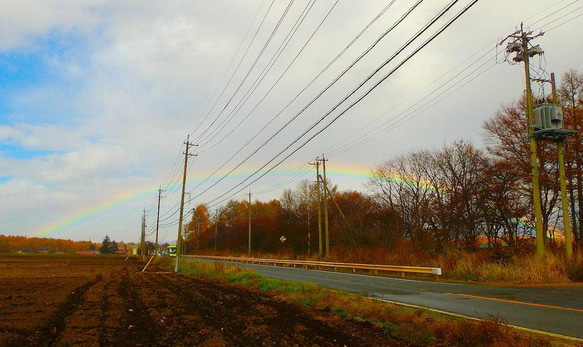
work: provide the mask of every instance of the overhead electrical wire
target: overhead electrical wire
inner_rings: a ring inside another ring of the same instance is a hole
[[[570,3],[564,6],[559,9],[552,12],[544,17],[543,17],[536,21],[531,23],[530,25],[534,25],[537,24],[542,21],[563,10],[579,2],[579,0],[575,0]],[[547,8],[547,10],[553,7],[552,5],[551,7]]]
[[[285,75],[314,36],[339,1],[337,0],[330,9],[326,15],[298,53],[271,87],[249,113],[244,117],[240,123],[227,134],[214,144],[201,152],[205,152],[213,148],[219,144],[234,132],[250,114],[252,114]],[[244,149],[251,142],[259,135],[289,107],[319,76],[330,67],[332,63],[340,57],[338,56],[330,63],[305,87],[278,113],[267,123],[234,154],[229,158],[225,164]],[[365,30],[384,13],[396,1],[393,0],[381,11],[365,29]],[[351,45],[356,40],[354,40],[348,45]],[[341,53],[341,54],[345,52],[348,46]],[[362,35],[364,29],[358,36]]]
[[[477,59],[455,75],[437,87],[432,89],[431,92],[426,95],[418,101],[401,112],[381,124],[375,124],[381,119],[400,106],[404,104],[412,98],[405,100],[394,107],[388,112],[379,117],[360,129],[354,132],[353,137],[367,128],[373,128],[373,130],[369,131],[342,145],[337,145],[331,149],[326,151],[329,157],[333,157],[353,149],[370,141],[375,137],[386,131],[385,127],[391,122],[396,120],[399,121],[400,117],[406,116],[408,111],[412,109],[431,96],[441,91],[441,89],[461,75],[472,66],[481,61],[496,49],[492,48]],[[489,60],[486,61],[471,71],[460,80],[444,91],[447,91],[464,80],[489,63]],[[438,104],[434,101],[440,96],[429,100],[423,106],[428,104],[433,105]],[[431,83],[413,95],[414,96],[426,89],[434,83]],[[497,64],[493,63],[488,69]],[[436,80],[438,80],[445,75],[443,75]]]
[[[338,2],[337,0],[317,27],[313,32],[309,38],[304,44],[294,58],[288,65],[282,74],[278,78],[268,91],[249,113],[245,117],[243,121],[251,114],[268,95],[287,72],[303,51],[322,25]],[[283,110],[278,113],[276,117],[272,118],[264,127],[242,146],[239,147],[237,151],[213,172],[209,175],[196,186],[191,190],[191,192],[207,181],[213,176],[229,162],[257,137],[261,132],[275,120],[275,118],[283,112]],[[234,129],[226,135],[219,142],[219,143],[231,134],[234,130]],[[207,149],[199,152],[202,153],[209,150],[218,144],[218,143]],[[283,109],[285,110],[291,103],[290,103]],[[241,125],[241,122],[237,125],[237,126]]]
[[[492,65],[485,70],[481,72],[476,76],[473,77],[473,78],[462,85],[457,87],[455,90],[444,96],[442,92],[438,97],[441,96],[441,98],[437,103],[446,98],[456,91],[458,90],[472,81],[476,78],[480,76],[492,67]],[[400,123],[396,123],[392,125],[392,128],[387,129],[390,130],[394,128],[403,122],[408,120],[423,112],[427,109],[419,111],[418,107],[415,114],[411,116],[413,112],[409,114],[409,118],[404,120]],[[574,1],[566,6],[541,19],[533,23],[537,23],[549,17],[554,14],[558,13],[561,10],[571,5],[578,1]],[[549,23],[547,25],[551,23],[555,22],[581,9],[581,7],[580,7],[569,13],[558,18],[553,20]],[[549,31],[561,25],[563,25],[581,16],[581,14],[580,14],[575,17],[571,18],[568,20],[550,29],[546,29],[546,31]],[[431,104],[431,105],[435,104],[432,102],[437,99],[435,98],[432,99],[423,105],[426,105]],[[455,82],[457,83],[444,91],[447,91],[453,88],[454,86],[459,84],[463,79],[461,81]],[[471,73],[466,75],[464,79],[469,77],[470,76],[472,72],[473,73],[478,69],[474,69]],[[444,83],[437,89],[440,89],[447,83],[453,79],[453,78]],[[458,75],[462,73],[460,71],[454,78],[458,76]],[[425,96],[422,100],[423,100],[429,96]],[[258,192],[255,194],[264,193],[262,192]],[[484,66],[484,64],[482,64],[479,68]],[[268,172],[274,169],[272,167]],[[173,225],[177,225],[177,221],[176,223],[173,223]],[[302,168],[301,167],[298,171],[302,170]],[[293,174],[289,176],[292,178]],[[387,122],[385,122],[385,125],[387,125]],[[263,177],[267,172],[262,176]],[[305,167],[305,163],[303,167]],[[246,187],[242,188],[245,189]],[[280,187],[275,188],[276,189]],[[465,70],[468,68],[464,69]]]
[[[337,59],[341,57],[345,51],[375,22],[381,15],[385,13],[394,2],[394,0],[382,10],[340,53],[322,70],[318,73],[316,77],[305,87],[275,116],[257,133],[234,153],[231,157],[193,189],[194,190],[213,176],[238,154],[261,133],[280,115],[309,87],[313,84],[315,80],[321,76]],[[294,59],[294,62],[307,44],[315,34],[325,19],[326,19],[333,7],[332,7],[328,14],[312,34],[310,38]],[[282,74],[279,79],[284,76]],[[423,0],[417,2],[419,3]],[[288,68],[291,66],[291,63]]]
[[[441,98],[438,102],[442,100],[469,83],[475,79],[476,78],[480,76],[492,67],[492,65],[485,70],[481,72],[476,76],[475,76],[469,81],[460,86],[450,93],[444,96],[443,92],[437,97],[441,96]],[[554,19],[554,20],[549,23],[551,23],[555,22],[580,9],[581,8],[579,8],[575,10],[566,15],[564,15],[560,18],[558,19]],[[463,79],[462,80],[457,82],[452,86],[445,90],[445,92],[452,89],[454,87],[460,83]],[[577,18],[582,15],[575,16],[577,17],[572,18],[565,22],[560,24],[561,25],[562,25]],[[431,100],[424,104],[425,105],[429,104],[433,104],[433,102],[436,98],[431,99]],[[464,79],[469,77],[472,72],[473,73],[478,70],[476,69],[471,72],[471,73],[466,75]],[[452,80],[454,78],[452,78],[438,88],[439,89]],[[425,111],[423,110],[424,111],[417,112],[414,116],[418,115],[420,113]],[[399,125],[401,123],[393,125],[392,126],[393,128]],[[554,29],[555,27],[545,30],[548,31]],[[559,11],[554,11],[553,14],[557,13]],[[543,18],[545,19],[549,17],[550,15]],[[477,69],[484,66],[484,64],[483,64]],[[273,166],[268,172],[272,170],[273,170]],[[258,179],[264,176],[267,172],[265,174],[258,178]],[[469,5],[470,6],[474,4],[477,0],[475,2]],[[422,99],[422,100],[428,97],[427,95],[426,97]],[[258,194],[263,192],[259,192],[255,194]],[[542,20],[540,20],[536,22],[540,22]],[[460,74],[462,73],[460,72],[456,77]],[[247,186],[242,189],[244,189],[249,186]],[[289,156],[284,159],[284,160],[288,158]],[[292,152],[290,155],[293,154]],[[254,182],[257,181],[256,179]],[[177,223],[173,224],[176,225]],[[465,70],[468,68],[464,69]]]
[[[346,108],[323,127],[307,139],[282,159],[272,166],[262,174],[235,192],[231,194],[238,187],[244,184],[290,148],[311,130],[315,126],[316,126],[322,121],[341,104],[351,96],[394,58],[398,53],[403,51],[414,39],[408,40],[406,45],[402,47],[362,82],[354,90],[323,116],[309,129],[304,132],[291,143],[283,150],[237,185],[206,204],[212,207],[225,201],[229,198],[239,193],[263,177],[288,158],[302,148],[314,138],[329,127],[337,120],[354,106],[368,95],[384,81],[444,31],[475,4],[480,0],[474,0],[464,8],[444,25],[435,33],[430,36],[427,40],[393,68],[390,72],[386,74],[363,94],[354,101]],[[448,5],[415,35],[414,38],[418,37],[447,12],[447,11],[460,0],[454,0]],[[220,199],[230,194],[230,196],[224,199]]]
[[[582,16],[583,16],[583,13],[580,13],[575,16],[550,28],[546,29],[547,32],[555,29],[569,22]],[[550,24],[563,18],[569,15],[573,14],[577,11],[581,11],[579,10],[583,9],[583,6],[582,6],[559,18],[549,23]]]
[[[264,4],[265,0],[263,0],[258,8],[256,13],[232,58],[230,62],[209,100],[207,105],[205,106],[205,110],[203,113],[205,115],[198,125],[189,135],[193,135],[202,125],[212,110],[208,108],[213,103],[213,109],[216,104],[228,86],[230,82],[237,72],[239,67],[244,60],[248,51],[254,41],[256,34],[249,44],[247,49],[241,58],[238,65],[232,73],[227,84],[225,84],[221,93],[217,98],[214,103],[212,102],[226,77],[233,64],[248,36]],[[273,6],[273,0],[272,3]]]
[[[408,114],[406,112],[417,106],[424,100],[441,90],[444,86],[459,76],[470,67],[478,62],[492,52],[492,48],[471,64],[437,88],[432,89],[432,92],[425,96],[415,104],[385,122],[381,125],[374,125],[374,130],[370,131],[351,141],[340,146],[336,145],[333,149],[325,151],[329,157],[333,157],[342,154],[359,147],[364,144],[371,141],[382,133],[392,130],[398,126],[426,111],[469,83],[477,78],[497,64],[493,64],[480,72],[477,72],[485,66],[487,62],[483,63],[466,75],[452,86],[443,91],[440,95],[431,99]],[[538,20],[533,23],[538,23],[568,7],[578,1],[578,0],[565,6]],[[381,116],[355,132],[352,137],[378,121],[383,116]],[[457,85],[459,85],[456,89],[444,96],[443,93],[447,92]],[[404,103],[405,101],[393,108],[393,110]],[[487,47],[481,49],[476,53],[472,57]],[[471,77],[469,81],[462,83],[462,82]],[[423,90],[429,87],[432,84],[428,84]],[[538,67],[533,65],[534,71]],[[459,65],[448,72],[455,70]],[[547,10],[553,7],[551,5]],[[443,75],[436,80],[441,79]],[[566,17],[564,15],[559,18]],[[419,90],[415,95],[419,94]],[[557,20],[556,18],[551,23]],[[472,77],[476,73],[478,74]]]
[[[259,191],[254,192],[255,195],[269,193],[281,188],[281,187],[285,186],[294,181],[306,175],[309,171],[313,170],[309,166],[309,162],[306,162],[299,168],[284,179],[278,183],[266,189]]]
[[[418,0],[414,5],[377,39],[346,68],[345,68],[341,74],[336,77],[306,105],[264,142],[249,155],[233,168],[200,193],[195,196],[195,198],[199,197],[222,181],[264,147],[282,131],[296,119],[310,106],[330,88],[353,67],[377,45],[382,39],[402,22],[423,0]],[[284,111],[282,109],[276,116],[276,117]],[[288,107],[292,103],[289,103],[284,109]],[[316,78],[320,76],[322,72],[320,72]],[[459,0],[455,0],[453,3],[457,2]],[[305,88],[300,92],[304,92]],[[296,95],[295,99],[300,95]],[[344,50],[341,54],[342,54],[346,51]],[[313,79],[310,84],[314,82]],[[331,65],[329,64],[326,69]],[[232,159],[233,155],[229,160]]]
[[[279,46],[274,54],[242,97],[229,114],[213,131],[208,133],[205,137],[199,140],[201,149],[203,148],[221,132],[239,112],[247,102],[271,70],[293,38],[299,27],[302,24],[312,8],[316,0],[311,0],[306,5],[304,9]],[[277,84],[278,80],[261,100],[255,106],[254,110]],[[250,112],[231,132],[241,125],[246,118],[250,115]],[[212,148],[222,141],[218,141],[210,148]]]
[[[272,1],[263,18],[255,32],[253,37],[249,43],[244,53],[232,74],[219,95],[213,104],[210,110],[208,110],[202,120],[196,128],[190,134],[190,136],[194,136],[194,135],[206,120],[221,98],[230,84],[235,75],[248,53],[264,23],[275,1],[276,0],[272,0]],[[255,17],[249,28],[251,28],[255,19]],[[245,41],[245,37],[241,43],[241,44]],[[257,13],[259,13],[261,7],[260,7]],[[233,58],[234,59],[237,54],[235,54]],[[225,71],[228,72],[229,68]]]
[[[294,1],[293,0],[289,2],[288,6],[280,18],[278,23],[272,32],[268,40],[259,54],[256,58],[254,63],[248,71],[246,76],[230,99],[227,103],[223,109],[223,112],[240,88],[254,67],[257,62],[261,57],[263,53],[269,44],[275,33],[281,24],[283,20],[289,11],[290,8]],[[239,67],[247,54],[258,33],[262,26],[273,4],[273,0],[260,25],[256,31],[254,36],[247,48],[244,55],[232,75],[227,84],[217,99],[217,101],[221,97],[227,86],[232,79],[236,71]],[[166,212],[161,213],[162,222],[169,219],[173,217],[178,211],[179,202],[176,205]],[[179,185],[174,185],[172,191],[168,194],[173,194],[179,189]],[[209,114],[212,109],[209,110]]]
[[[395,1],[393,0],[382,10],[376,16],[336,57],[315,78],[292,100],[292,102],[299,97],[300,94],[304,91],[340,57],[370,26],[386,12]],[[213,107],[208,111],[203,120],[195,130],[191,134],[191,135],[195,133],[203,122],[204,122],[220,98],[223,94],[241,65],[255,39],[265,20],[273,4],[273,0],[263,19],[261,23],[256,31],[243,56],[239,62],[221,93],[213,105]],[[239,47],[236,54],[233,57],[229,66],[225,72],[221,81],[222,82],[231,65],[245,40],[257,16],[260,12],[263,2],[257,12],[251,24],[247,30],[246,34]],[[312,34],[308,41],[304,45],[300,51],[286,70],[287,71],[291,65],[297,58],[301,52],[309,42],[315,34],[331,11],[336,5],[338,1],[336,1],[329,11],[324,19]],[[176,160],[175,166],[172,172],[174,173],[178,167],[177,162],[178,164],[180,157],[180,153]],[[156,205],[156,200],[154,200],[150,209],[149,207],[150,212]],[[170,177],[177,177],[172,173],[167,180],[175,181]],[[268,124],[261,130],[263,131],[269,124]],[[213,94],[215,96],[217,88]],[[284,76],[282,74],[279,79]],[[419,0],[417,4],[421,2]],[[163,186],[166,186],[166,182]],[[162,213],[163,216],[166,213]],[[273,118],[271,121],[275,120]]]
[[[221,110],[215,118],[208,127],[206,127],[204,131],[196,137],[193,141],[196,142],[203,138],[203,137],[213,126],[230,104],[238,93],[241,88],[247,80],[251,73],[254,69],[258,62],[261,58],[278,30],[286,17],[290,9],[294,2],[294,0],[291,0],[283,13],[280,17],[276,25],[272,31],[269,37],[258,54],[256,58],[239,84],[231,96],[227,101]]]

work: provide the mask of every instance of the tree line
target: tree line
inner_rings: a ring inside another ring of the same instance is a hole
[[[54,253],[64,253],[71,254],[81,250],[96,249],[97,244],[90,241],[76,241],[64,239],[58,239],[35,237],[0,235],[0,253],[17,252],[33,253],[37,252]]]
[[[506,247],[514,253],[531,249],[533,244],[534,224],[529,146],[526,125],[525,100],[520,100],[502,108],[483,124],[485,135],[485,147],[480,148],[464,140],[456,141],[439,149],[414,151],[388,160],[372,169],[366,191],[339,191],[338,187],[329,185],[332,195],[329,199],[330,243],[332,248],[377,247],[392,248],[407,242],[416,250],[442,252],[451,248],[474,249],[479,246],[492,248]],[[252,249],[257,252],[299,254],[318,254],[317,187],[313,181],[304,180],[294,189],[285,190],[280,198],[265,202],[231,201],[215,211],[209,211],[205,205],[197,206],[187,227],[188,233],[187,243],[189,250],[245,252],[247,248],[249,208],[251,212]],[[583,243],[583,210],[579,207],[583,200],[583,133],[583,74],[572,69],[563,75],[558,92],[566,129],[576,130],[577,134],[566,141],[565,160],[568,196],[575,248]],[[559,247],[561,240],[558,231],[563,229],[558,173],[556,144],[550,141],[539,141],[538,149],[543,227],[547,245]]]

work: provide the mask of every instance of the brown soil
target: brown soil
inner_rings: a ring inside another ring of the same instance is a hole
[[[113,345],[146,346],[261,346],[265,345],[288,346],[401,346],[407,343],[388,338],[379,328],[369,323],[343,319],[326,311],[307,310],[298,305],[283,301],[263,292],[231,285],[227,283],[179,275],[152,267],[142,274],[143,264],[133,257],[125,262],[123,257],[95,256],[39,256],[0,256],[0,346],[108,346]]]

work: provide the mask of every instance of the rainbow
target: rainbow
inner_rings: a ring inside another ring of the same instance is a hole
[[[109,197],[101,202],[91,205],[73,212],[65,216],[42,227],[35,232],[35,236],[49,238],[57,236],[61,232],[70,228],[87,222],[107,211],[137,199],[152,196],[158,187],[153,188],[149,187],[146,189],[129,189]]]
[[[159,186],[147,186],[145,187],[128,189],[108,197],[99,202],[70,213],[39,228],[34,232],[34,236],[50,238],[54,238],[64,231],[76,226],[82,225],[92,220],[98,216],[113,209],[119,208],[133,201],[143,199],[154,198]],[[354,179],[368,179],[370,172],[369,168],[346,165],[336,165],[330,165],[327,169],[328,177],[344,177]],[[281,167],[271,172],[276,176],[280,177],[297,173],[298,169],[297,165],[291,164],[287,167]],[[210,173],[210,171],[202,173],[200,172],[193,176],[188,177],[189,186],[203,181]],[[230,180],[247,177],[253,170],[243,170],[235,173],[229,177]],[[179,181],[171,184],[174,185],[180,185]],[[315,169],[313,174],[315,177]]]

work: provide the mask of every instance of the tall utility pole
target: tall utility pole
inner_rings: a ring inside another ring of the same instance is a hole
[[[159,245],[158,241],[159,229],[159,221],[160,211],[161,191],[162,193],[161,186],[158,190],[158,194],[157,213],[156,229],[155,246],[155,255],[158,256],[159,254]]]
[[[325,249],[325,257],[329,257],[329,234],[328,211],[328,194],[326,188],[324,188],[323,191],[324,195],[323,199],[324,211],[324,219]],[[324,154],[323,153],[321,159],[317,158],[316,160],[322,162],[323,172],[323,183],[322,181],[323,186],[327,188],[326,167],[326,160]]]
[[[201,219],[200,214],[197,213],[197,249],[197,253],[200,249],[200,237]],[[193,207],[193,212],[194,214],[195,210]]]
[[[566,136],[560,138],[556,141],[557,143],[559,174],[559,179],[561,194],[561,198],[563,217],[566,255],[567,259],[571,259],[573,254],[572,243],[572,234],[567,197],[566,186],[564,156],[564,145],[566,140]],[[558,105],[558,100],[555,79],[555,74],[551,73],[552,98],[553,104]]]
[[[317,175],[317,184],[316,189],[317,187],[318,210],[318,227],[319,247],[319,256],[322,257],[323,255],[323,248],[322,225],[322,201],[320,183],[320,176],[319,169],[320,163],[318,158],[315,159],[317,160],[313,163],[309,163],[310,165],[314,165],[316,167]]]
[[[219,210],[217,209],[215,213],[215,237],[214,248],[215,252],[217,248],[217,242],[218,226],[218,222]]]
[[[146,213],[145,208],[143,211],[142,218],[141,237],[140,248],[142,252],[142,261],[145,261],[146,259],[146,246],[145,241],[146,221]]]
[[[192,155],[192,156],[196,156],[196,154],[190,154],[189,152],[190,146],[194,146],[189,141],[189,135],[185,143],[185,149],[184,156],[185,154],[183,174],[182,187],[180,207],[178,228],[177,239],[176,251],[175,268],[175,272],[177,273],[179,268],[179,264],[180,248],[182,243],[181,236],[181,232],[183,221],[183,214],[185,190],[188,162],[188,157]]]
[[[160,229],[160,200],[162,197],[162,188],[161,186],[159,190],[158,188],[158,212],[156,215],[156,243],[154,246],[154,255],[158,256],[159,251],[158,244],[158,232]]]
[[[248,200],[249,204],[248,209],[248,254],[250,257],[251,253],[251,191],[249,191],[248,196]]]
[[[544,256],[545,250],[544,233],[542,223],[542,214],[537,153],[536,141],[534,135],[533,99],[531,86],[530,65],[529,58],[542,53],[540,46],[529,47],[529,42],[535,38],[543,35],[543,33],[533,36],[531,32],[525,32],[522,23],[520,30],[508,36],[502,43],[507,39],[514,39],[508,45],[506,49],[507,53],[517,53],[513,60],[514,63],[518,63],[523,62],[525,75],[527,110],[527,120],[528,138],[530,145],[530,153],[532,182],[533,200],[535,220],[536,240],[536,252],[538,256]]]

